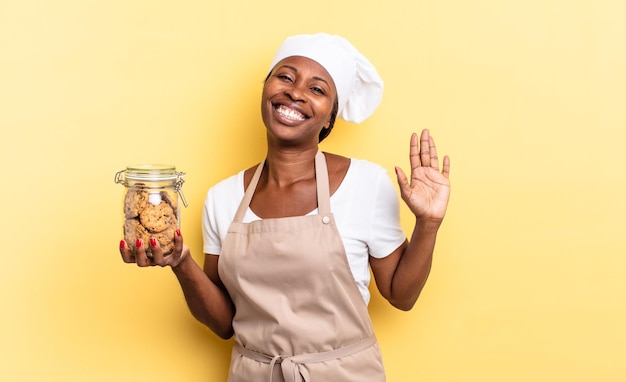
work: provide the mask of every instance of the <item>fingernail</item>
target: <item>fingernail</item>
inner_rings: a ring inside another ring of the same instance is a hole
[[[124,240],[121,240],[119,245],[120,249],[124,249],[126,246],[126,244]]]
[[[136,241],[136,248],[140,248],[141,247],[143,243],[141,239],[138,238]]]
[[[157,243],[156,239],[154,238],[150,238],[149,241],[150,239],[150,244],[152,247],[156,247]]]
[[[176,231],[176,235],[180,237],[181,236],[181,232],[180,229],[177,229]]]

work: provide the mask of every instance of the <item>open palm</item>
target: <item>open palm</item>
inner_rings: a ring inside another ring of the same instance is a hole
[[[410,181],[400,167],[396,167],[396,173],[402,199],[418,219],[442,220],[445,214],[450,194],[450,183],[449,179],[450,165],[450,160],[448,156],[443,157],[443,169],[439,171],[439,161],[434,141],[427,130],[423,130],[419,139],[416,133],[412,133],[410,145],[410,155],[411,173]]]

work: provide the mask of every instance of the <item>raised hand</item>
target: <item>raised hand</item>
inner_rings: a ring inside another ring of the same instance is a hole
[[[400,167],[395,168],[402,199],[419,220],[441,221],[445,214],[450,194],[450,183],[449,179],[450,165],[450,160],[448,156],[444,156],[441,173],[439,169],[439,161],[434,140],[426,129],[422,131],[418,144],[418,137],[416,133],[412,133],[410,144],[410,153],[411,175],[409,180]]]

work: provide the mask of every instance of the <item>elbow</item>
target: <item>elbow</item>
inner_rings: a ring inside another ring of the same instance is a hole
[[[408,311],[412,310],[416,303],[421,293],[421,289],[409,294],[393,294],[387,298],[388,302],[394,307],[402,311],[408,312]]]
[[[406,304],[404,305],[394,305],[396,308],[402,311],[406,312],[411,311],[415,304]]]
[[[420,296],[424,287],[425,283],[425,278],[419,285],[415,286],[399,288],[394,287],[398,285],[392,285],[389,290],[389,293],[387,299],[391,305],[400,310],[404,311],[408,311],[412,310]]]
[[[392,306],[402,311],[408,312],[409,311],[415,306],[416,300],[415,298],[414,300],[406,301],[389,301]]]
[[[232,326],[232,320],[226,322],[226,319],[222,322],[203,316],[195,314],[192,314],[196,320],[211,330],[215,334],[222,339],[227,340],[231,338],[235,334]]]
[[[215,334],[219,337],[224,340],[227,340],[231,338],[234,334],[232,327],[228,329],[220,331],[213,330]]]
[[[227,340],[231,338],[234,334],[234,332],[232,326],[224,326],[212,325],[208,323],[203,323],[214,333],[220,338],[224,340]]]

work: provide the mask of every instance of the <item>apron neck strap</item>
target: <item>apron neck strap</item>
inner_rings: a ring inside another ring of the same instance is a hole
[[[318,211],[319,215],[326,215],[330,213],[330,201],[329,180],[325,156],[321,151],[317,151],[315,158],[315,163],[316,179]],[[265,158],[258,166],[246,190],[233,221],[241,222],[250,204],[252,197],[257,186],[262,172],[265,165]]]
[[[331,210],[330,207],[330,201],[329,178],[325,156],[321,151],[318,151],[315,157],[315,161],[318,207],[318,214],[325,216],[329,214]]]

